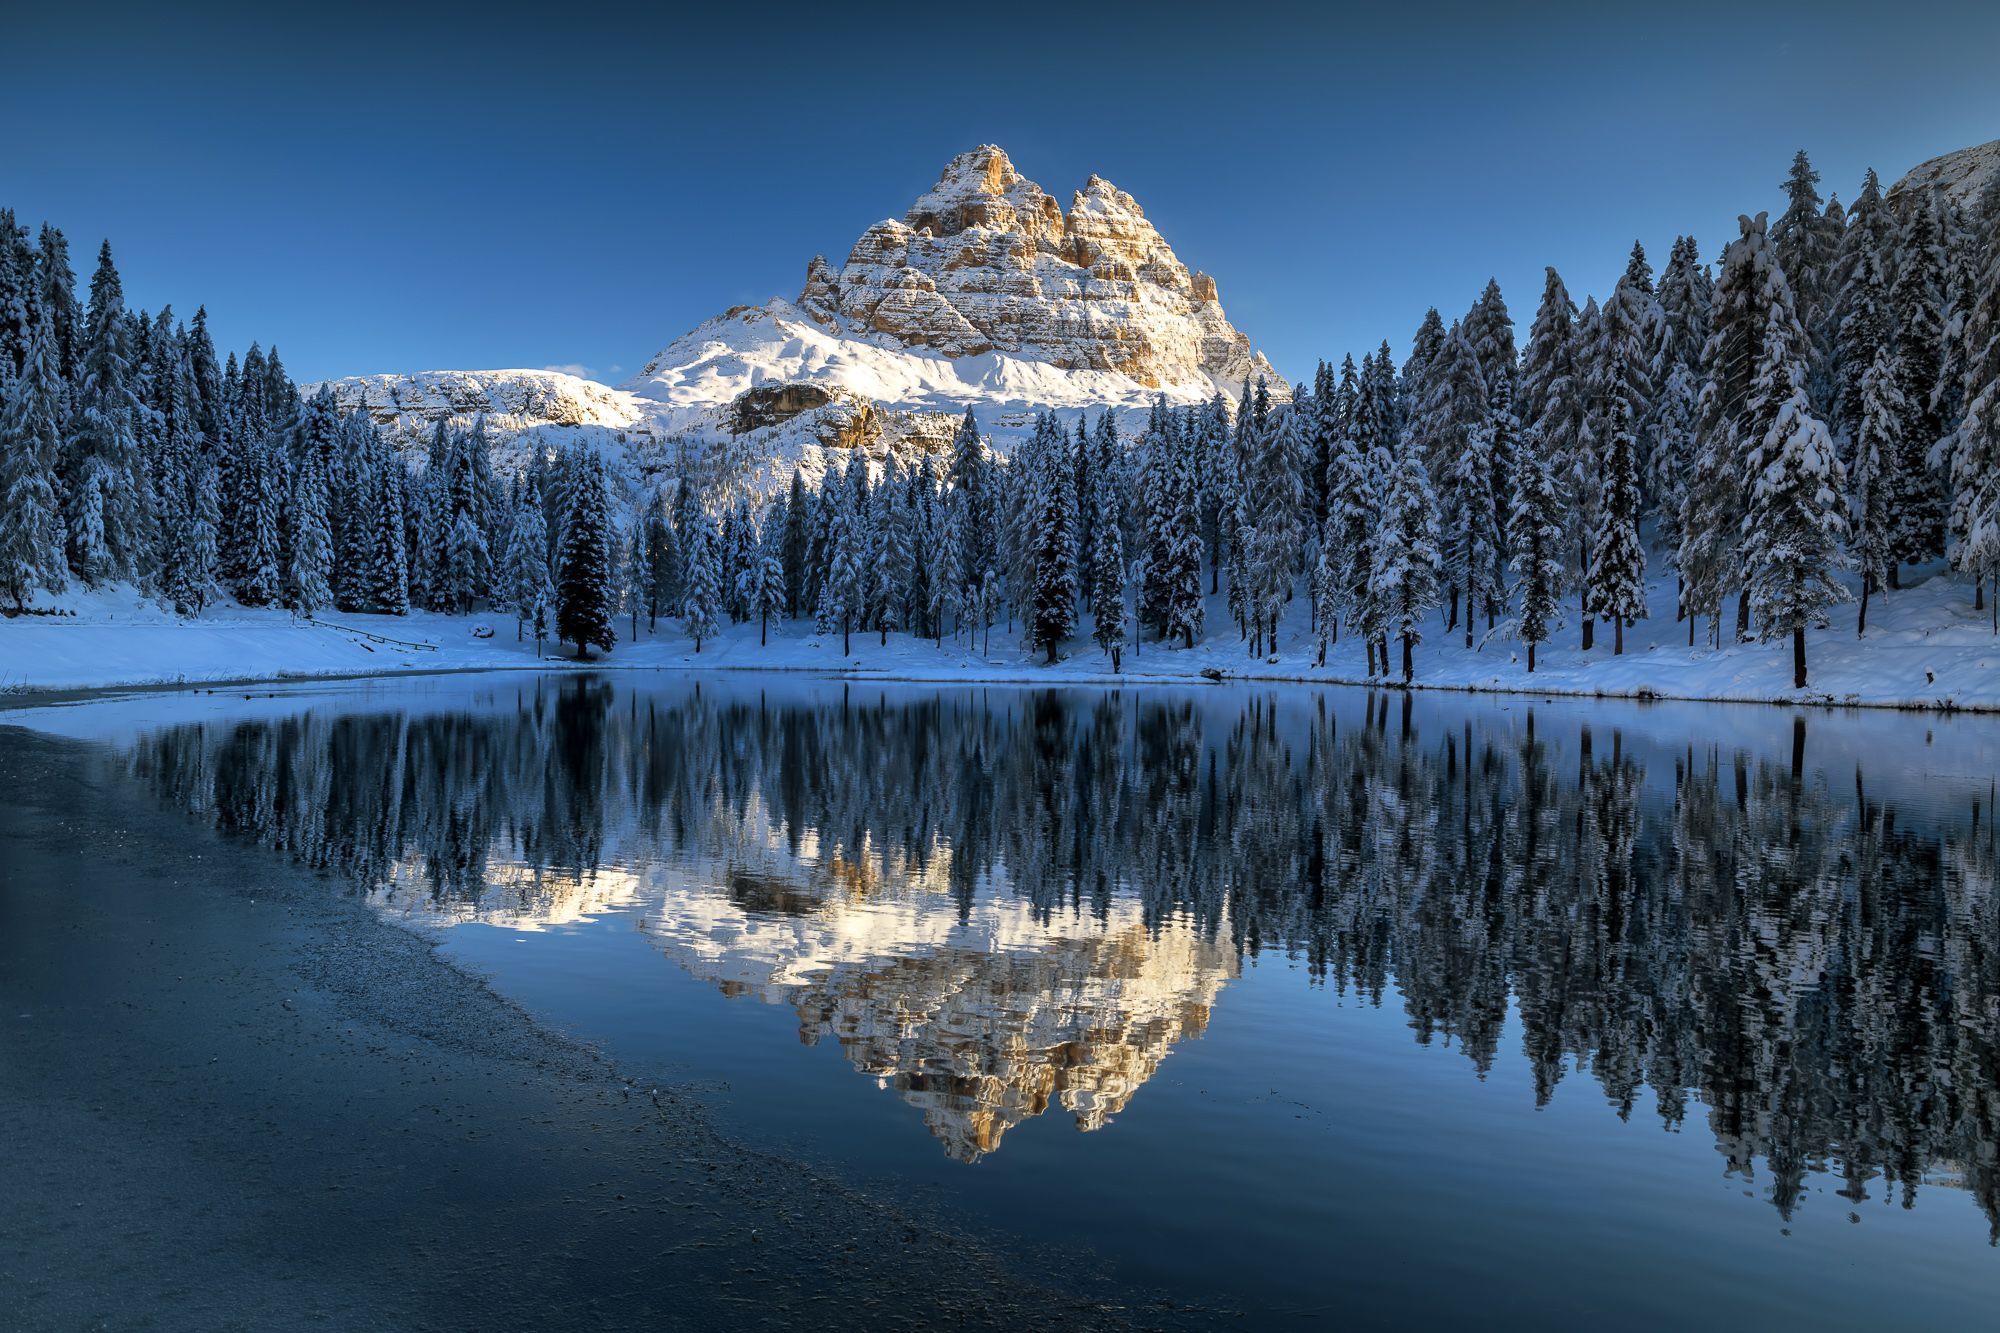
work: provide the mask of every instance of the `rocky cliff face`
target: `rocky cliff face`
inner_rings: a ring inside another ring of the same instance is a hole
[[[1961,204],[1975,203],[1988,184],[2000,177],[2000,140],[1959,150],[1931,159],[1916,166],[1889,188],[1892,198],[1921,185],[1941,190],[1950,199]]]
[[[958,358],[1003,351],[1064,369],[1115,372],[1144,387],[1239,385],[1245,377],[1279,377],[1222,313],[1214,280],[1183,265],[1131,196],[1095,174],[1073,195],[1067,215],[1036,183],[1020,175],[1000,147],[984,145],[955,157],[933,188],[913,203],[901,220],[887,218],[866,230],[837,272],[820,256],[811,262],[797,308],[828,329]]]

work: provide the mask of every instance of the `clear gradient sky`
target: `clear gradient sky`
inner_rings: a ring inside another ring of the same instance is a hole
[[[1870,164],[1889,182],[1922,158],[2000,136],[2000,3],[1543,5],[1171,6],[936,4],[800,7],[719,1],[692,13],[593,6],[149,5],[12,6],[0,29],[15,44],[0,80],[0,204],[65,229],[82,281],[108,235],[134,305],[208,306],[219,342],[275,341],[299,379],[391,370],[564,366],[617,382],[672,338],[729,305],[794,294],[815,251],[839,261],[866,224],[901,212],[958,150],[990,140],[1063,203],[1093,170],[1134,194],[1186,263],[1216,275],[1226,311],[1287,376],[1388,337],[1401,355],[1426,305],[1461,312],[1495,274],[1524,329],[1549,262],[1581,293],[1608,289],[1635,237],[1661,262],[1674,233],[1691,230],[1712,257],[1740,212],[1782,207],[1777,184],[1800,146],[1846,199]]]

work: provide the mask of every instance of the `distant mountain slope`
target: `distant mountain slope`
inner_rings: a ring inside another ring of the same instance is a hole
[[[1955,202],[1963,203],[1975,200],[1989,183],[2000,176],[2000,139],[1938,156],[1915,166],[1889,189],[1892,196],[1926,185],[1940,189]]]

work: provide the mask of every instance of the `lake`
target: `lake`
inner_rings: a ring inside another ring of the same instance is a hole
[[[1994,719],[1233,686],[1055,690],[719,676],[694,683],[613,674],[481,676],[102,700],[10,718],[93,740],[142,799],[329,873],[328,887],[418,931],[540,1021],[602,1049],[634,1078],[694,1088],[729,1131],[995,1237],[1020,1258],[1076,1256],[1133,1290],[1242,1313],[1247,1328],[1350,1325],[1951,1327],[1988,1321],[2000,1286],[2000,842],[1992,825],[2000,730]]]

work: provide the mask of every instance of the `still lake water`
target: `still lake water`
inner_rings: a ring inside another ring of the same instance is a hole
[[[245,704],[152,699],[63,709],[57,727],[97,736],[154,795],[335,875],[384,915],[439,934],[443,950],[544,1021],[603,1047],[639,1077],[695,1084],[727,1128],[1007,1239],[1020,1255],[1077,1253],[1136,1288],[1242,1311],[1251,1327],[1394,1324],[1984,1327],[2000,1294],[2000,854],[1992,819],[2000,720],[1227,687],[1109,691],[845,684],[797,679],[509,676],[309,688]]]

